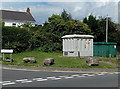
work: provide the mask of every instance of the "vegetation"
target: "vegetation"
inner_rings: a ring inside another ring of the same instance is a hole
[[[31,24],[26,22],[25,25],[24,23],[22,30],[21,28],[13,27],[3,27],[3,48],[12,48],[16,50],[14,51],[18,53],[27,50],[32,50],[37,48],[37,49],[45,52],[60,51],[62,50],[62,41],[61,37],[68,34],[90,34],[91,30],[89,29],[88,25],[84,23],[77,20],[72,19],[71,15],[69,14],[64,10],[61,15],[54,15],[54,14],[50,17],[48,18],[48,22],[46,22],[45,21],[44,26],[38,26],[34,27],[28,26]]]
[[[55,64],[49,67],[61,67],[76,68],[117,68],[117,66],[110,65],[108,64],[102,63],[101,62],[99,66],[88,66],[86,63],[86,59],[80,58],[82,59],[78,58],[64,57],[63,57],[61,52],[51,52],[49,53],[37,51],[28,51],[30,52],[25,52],[14,54],[13,55],[14,62],[13,63],[3,62],[3,64],[10,65],[26,66],[34,66],[38,67],[42,66],[40,67],[45,67],[43,64],[43,60],[47,58],[51,58],[51,57],[55,59]],[[35,57],[37,59],[37,63],[23,63],[22,59],[25,57]],[[8,56],[10,55],[5,55]]]
[[[110,58],[99,57],[97,58],[105,62],[116,64],[120,64],[120,58],[119,60],[120,56],[113,58],[112,57]]]
[[[13,59],[15,60],[14,63],[11,63],[3,62],[3,64],[19,65],[23,66],[45,66],[43,65],[43,61],[46,57],[47,58],[51,57],[55,59],[55,64],[51,66],[54,67],[60,67],[79,68],[117,68],[117,66],[115,66],[103,63],[100,63],[100,66],[92,67],[86,65],[86,59],[74,58],[63,57],[61,52],[60,51],[62,51],[62,41],[61,37],[65,35],[72,34],[90,34],[94,36],[94,41],[100,42],[101,41],[105,41],[105,34],[106,18],[102,17],[98,18],[98,19],[94,16],[92,14],[87,17],[84,18],[82,22],[78,20],[72,18],[71,14],[66,12],[64,9],[63,12],[59,15],[53,14],[52,16],[48,17],[48,21],[45,21],[44,25],[43,26],[41,25],[32,27],[30,22],[24,22],[26,23],[22,25],[22,28],[18,27],[5,27],[3,21],[0,21],[1,26],[3,27],[2,32],[2,37],[3,35],[2,41],[3,39],[2,44],[3,48],[8,49],[14,49]],[[109,39],[107,39],[111,42],[117,42],[119,45],[120,43],[120,30],[116,30],[118,25],[111,20],[111,18],[108,19],[109,25],[108,24],[109,34]],[[32,63],[23,63],[22,60],[25,57],[34,57],[37,59],[37,63],[36,64]],[[116,61],[114,57],[112,60],[111,58],[111,62],[116,63]],[[108,61],[107,57],[106,59],[102,58],[104,61]],[[60,52],[56,52],[56,51],[58,51]]]
[[[5,24],[4,21],[0,20],[0,27],[1,29],[4,25]]]
[[[91,34],[93,34],[95,38],[94,39],[95,42],[105,42],[105,40],[106,34],[105,36],[106,32],[106,18],[104,17],[99,17],[99,19],[98,19],[94,16],[92,14],[90,15],[89,16],[84,18],[83,21],[85,23],[89,26],[91,30]],[[117,24],[114,23],[110,17],[108,19],[108,41],[111,42],[115,42],[120,43],[120,30],[118,29],[117,28]]]
[[[25,22],[25,24],[23,24],[23,28],[17,27],[3,27],[3,48],[15,49],[14,50],[14,52],[18,53],[22,52],[26,50],[32,50],[36,49],[40,51],[46,52],[61,51],[62,51],[62,41],[61,37],[65,35],[72,34],[90,34],[94,36],[94,41],[101,42],[101,41],[104,42],[105,40],[105,34],[106,18],[102,17],[99,17],[98,19],[94,16],[92,14],[87,17],[84,18],[82,22],[78,20],[72,18],[71,14],[64,10],[63,11],[60,15],[53,14],[52,16],[48,17],[48,21],[45,21],[44,25],[36,26],[32,27],[30,22]],[[118,25],[111,20],[111,18],[108,19],[109,25],[108,24],[109,34],[108,38],[109,37],[108,41],[111,42],[117,42],[119,45],[120,43],[120,30],[116,30]]]
[[[3,48],[8,49],[14,49],[14,52],[20,52],[24,51],[24,50],[29,48],[28,44],[29,46],[29,42],[30,36],[31,36],[29,32],[23,29],[15,27],[4,27],[2,28],[3,32],[2,30],[3,36],[2,40],[4,41],[2,41],[3,47]]]

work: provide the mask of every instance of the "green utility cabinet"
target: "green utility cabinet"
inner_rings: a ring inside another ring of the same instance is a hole
[[[94,56],[103,57],[116,57],[117,52],[116,51],[116,47],[117,43],[109,42],[94,42],[93,50],[93,54]]]

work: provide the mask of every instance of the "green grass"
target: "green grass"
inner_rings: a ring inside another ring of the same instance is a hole
[[[120,60],[116,60],[119,58],[120,58],[120,56],[116,56],[118,57],[109,58],[99,57],[97,58],[100,59],[106,62],[109,62],[114,64],[118,64],[119,63],[120,65]]]
[[[113,66],[108,64],[102,63],[99,64],[99,66],[90,66],[86,65],[86,59],[80,58],[64,57],[62,56],[62,52],[56,52],[48,53],[36,51],[28,51],[30,52],[25,52],[14,54],[13,55],[14,62],[13,63],[3,62],[3,64],[10,65],[26,66],[33,66],[40,67],[38,66],[42,67],[46,67],[43,65],[43,60],[46,58],[54,58],[55,60],[55,64],[47,67],[60,67],[75,68],[117,68],[117,66]],[[25,57],[35,57],[37,61],[37,63],[23,63],[22,59]],[[6,56],[8,56],[7,54]]]

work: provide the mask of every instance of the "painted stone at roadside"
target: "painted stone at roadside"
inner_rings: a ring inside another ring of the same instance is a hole
[[[33,57],[25,57],[27,58],[23,58],[23,62],[26,63],[36,63],[37,62],[35,58]]]
[[[6,57],[4,61],[7,62],[14,62],[14,60],[12,58]]]
[[[88,59],[86,61],[87,65],[92,66],[99,66],[99,62],[96,58],[92,57],[88,57]]]
[[[53,65],[54,63],[54,58],[46,58],[48,59],[44,59],[43,64],[47,66]]]

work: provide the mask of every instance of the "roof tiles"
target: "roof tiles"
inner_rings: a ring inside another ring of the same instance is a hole
[[[0,9],[0,13],[2,13],[2,18],[0,19],[5,20],[12,20],[25,21],[35,21],[35,20],[31,14],[27,12],[23,12],[15,11],[1,10]]]

